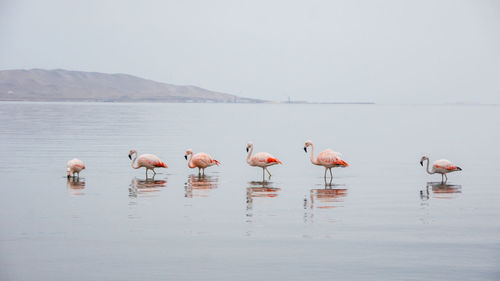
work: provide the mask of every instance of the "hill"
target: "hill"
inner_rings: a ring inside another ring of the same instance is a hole
[[[33,69],[31,70],[6,70],[0,71],[0,100],[7,101],[99,101],[122,102],[233,102],[242,103],[265,102],[261,100],[239,97],[234,95],[211,91],[195,86],[181,86],[157,82],[126,74],[109,74],[93,72],[71,71],[59,69],[53,70]]]

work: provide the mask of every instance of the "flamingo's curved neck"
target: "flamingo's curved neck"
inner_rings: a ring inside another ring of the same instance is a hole
[[[314,157],[314,146],[315,145],[311,144],[311,157],[310,155],[311,163],[312,163],[316,165],[319,163],[317,161]]]
[[[188,163],[188,167],[191,168],[195,168],[196,166],[192,163],[193,153],[191,153],[190,156]]]
[[[429,164],[430,160],[429,159],[425,159],[427,160],[426,169],[427,173],[429,174],[433,174],[436,172],[432,171],[429,171]]]
[[[251,155],[252,155],[253,151],[253,146],[251,146],[247,156],[247,163],[251,164],[250,163]]]
[[[135,157],[133,159],[131,164],[132,168],[137,169],[140,167],[135,163],[137,158],[137,154],[136,152],[134,153]]]

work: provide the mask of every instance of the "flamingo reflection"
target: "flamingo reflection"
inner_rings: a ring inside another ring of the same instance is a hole
[[[247,202],[247,210],[252,210],[253,208],[254,198],[273,198],[278,196],[279,195],[279,191],[281,191],[281,188],[273,187],[271,186],[272,182],[250,182],[251,186],[247,188],[247,192],[246,196]]]
[[[423,201],[429,200],[432,195],[432,198],[445,199],[453,199],[457,197],[461,193],[462,185],[453,185],[440,182],[428,182],[425,189],[420,190],[420,196]]]
[[[189,175],[187,182],[185,186],[185,197],[191,198],[196,197],[208,197],[209,191],[218,188],[218,182],[219,178],[215,176],[209,176],[203,175],[201,176]]]
[[[129,197],[137,198],[138,197],[152,197],[156,196],[155,192],[156,193],[166,186],[167,180],[156,180],[152,179],[141,180],[133,177],[129,190]]]
[[[326,185],[325,188],[319,189],[310,189],[309,207],[312,209],[316,208],[321,209],[326,209],[339,207],[343,206],[340,203],[344,202],[344,197],[346,197],[348,193],[348,189],[342,188],[332,188],[331,185]],[[305,200],[305,207],[307,207],[307,197]]]
[[[84,195],[83,189],[85,189],[86,182],[81,179],[82,178],[76,177],[68,177],[67,180],[67,188],[69,193],[73,196],[77,196]]]

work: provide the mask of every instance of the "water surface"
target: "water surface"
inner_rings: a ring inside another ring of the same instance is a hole
[[[373,280],[500,280],[500,170],[499,166],[500,112],[499,106],[316,105],[51,103],[0,103],[0,171],[1,175],[0,248],[0,280]],[[306,139],[314,141],[316,153],[328,147],[341,152],[350,167],[334,169],[333,183],[325,185],[322,168],[312,165],[302,148]],[[131,169],[127,151],[133,148],[140,152],[157,154],[170,168],[159,170],[155,179],[145,179],[144,170]],[[272,179],[262,182],[262,170],[246,165],[246,142],[252,140],[256,151],[270,152],[285,164],[271,167]],[[447,185],[440,184],[440,175],[427,175],[418,162],[423,154],[434,160],[447,157],[464,170],[450,175]],[[208,153],[221,162],[222,166],[207,168],[205,177],[199,177],[196,170],[190,170],[183,156],[187,148]],[[75,157],[82,159],[87,166],[79,180],[66,180],[65,163]]]

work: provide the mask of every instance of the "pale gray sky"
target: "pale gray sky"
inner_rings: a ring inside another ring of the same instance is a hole
[[[226,1],[156,1],[92,0],[78,1],[56,0],[0,0],[0,69],[37,68],[59,68],[110,73],[126,73],[166,83],[197,85],[208,89],[250,97],[284,101],[289,96],[296,100],[325,101],[372,101],[380,103],[432,103],[457,102],[500,103],[500,0],[369,1]]]

